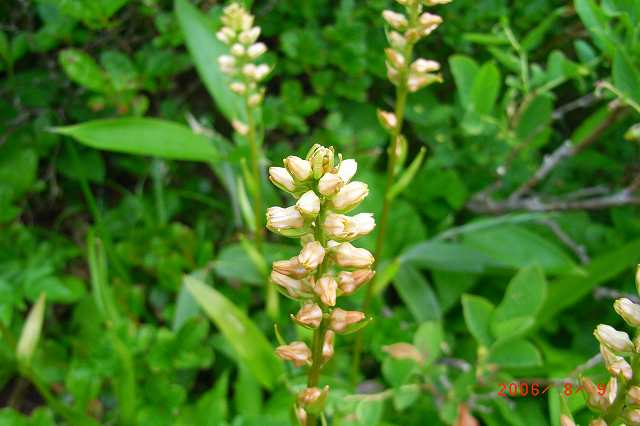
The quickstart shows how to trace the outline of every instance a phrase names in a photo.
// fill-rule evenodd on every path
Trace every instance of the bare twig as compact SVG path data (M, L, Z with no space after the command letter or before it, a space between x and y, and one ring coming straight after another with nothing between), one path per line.
M595 300L611 300L621 298L627 298L631 300L635 303L640 303L640 299L638 296L628 293L621 292L618 290L606 287L597 287L593 292Z
M558 223L550 219L543 219L538 222L545 225L556 235L556 237L574 252L582 264L586 264L589 263L590 259L586 250L584 246L575 242L558 224Z

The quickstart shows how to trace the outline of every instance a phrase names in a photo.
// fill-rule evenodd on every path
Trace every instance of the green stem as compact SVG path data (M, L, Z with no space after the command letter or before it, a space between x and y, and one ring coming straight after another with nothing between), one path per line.
M395 174L398 158L397 154L398 146L398 139L402 132L402 128L406 106L406 102L408 93L407 81L408 75L408 65L401 72L398 86L396 88L396 98L394 111L397 121L397 125L390 134L390 141L388 149L388 157L385 188L382 212L377 225L378 231L376 240L375 259L376 264L381 259L383 252L386 232L390 209L390 199L389 194L394 182ZM363 333L358 333L355 339L351 372L351 376L352 386L357 384L363 347ZM362 307L362 311L367 313L372 302L374 286L368 284L366 291ZM413 56L413 44L408 42L403 53L406 64L410 64ZM411 13L410 17L413 23L417 18L417 14Z
M253 108L250 106L247 98L246 102L247 124L248 129L246 137L250 149L251 157L251 166L254 182L253 189L254 203L253 201L254 221L254 242L259 253L264 256L262 248L263 242L264 220L263 221L264 214L263 205L260 164L260 147L257 138L256 126ZM266 310L268 315L273 319L277 318L279 309L278 302L278 294L274 286L266 279Z

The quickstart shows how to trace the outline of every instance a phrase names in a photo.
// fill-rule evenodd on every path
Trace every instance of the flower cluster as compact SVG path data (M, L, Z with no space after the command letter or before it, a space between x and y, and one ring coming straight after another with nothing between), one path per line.
M640 426L640 387L638 383L640 376L638 368L640 361L640 320L640 306L627 298L619 298L614 303L614 309L630 327L634 328L636 337L632 340L626 332L617 330L609 325L599 324L593 333L600 344L600 350L605 367L611 376L604 393L590 379L585 377L581 378L582 387L587 395L587 405L594 411L598 413L600 417L590 422L590 426L604 426L618 424L622 421L629 426ZM567 415L563 415L560 423L564 426L575 426L573 420ZM640 266L636 274L636 285L640 295Z
M267 64L258 64L254 62L267 51L266 44L257 41L261 31L259 27L253 25L255 18L237 3L233 3L225 8L221 19L223 26L217 33L217 38L230 47L230 54L220 56L217 61L221 71L231 77L232 81L229 86L232 91L246 98L249 106L253 107L258 105L262 102L264 95L264 89L258 84L272 71Z
M412 0L397 0L405 9L406 14L387 10L383 11L383 17L389 26L388 37L390 47L385 49L387 73L389 80L396 85L405 84L410 92L415 92L429 84L442 80L440 75L435 73L440 69L440 64L436 61L419 58L412 62L412 47L421 39L427 36L432 32L443 22L440 16L423 11L423 5L430 6L451 2L447 0L432 0L428 1Z
M300 309L291 319L301 326L315 330L311 349L306 343L298 341L278 347L276 351L279 357L290 361L296 366L309 366L309 377L307 388L298 395L296 413L302 425L315 424L315 418L323 409L329 388L317 388L320 368L332 357L335 334L343 334L356 331L366 324L364 312L349 311L336 307L337 297L352 294L373 277L374 256L366 249L353 247L351 241L372 231L376 225L371 213L361 213L351 216L344 214L357 207L368 194L368 187L364 182L352 181L357 169L357 161L335 156L333 148L328 148L315 144L308 153L306 159L290 156L284 159L284 167L270 167L269 172L270 180L279 188L293 195L297 200L296 204L288 208L272 207L267 210L267 228L280 235L300 239L302 247L300 254L289 259L274 262L271 280L283 294L300 302Z

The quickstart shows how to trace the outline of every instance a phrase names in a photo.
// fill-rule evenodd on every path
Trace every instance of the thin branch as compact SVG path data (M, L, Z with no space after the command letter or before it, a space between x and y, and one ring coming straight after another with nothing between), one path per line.
M618 290L606 287L597 287L593 292L595 300L612 300L622 298L627 298L636 303L640 303L640 299L638 296L628 293L621 292Z
M556 235L559 240L565 244L569 249L571 249L578 258L583 265L589 263L590 259L586 250L584 246L576 242L559 226L557 222L549 219L543 219L538 222L545 225Z

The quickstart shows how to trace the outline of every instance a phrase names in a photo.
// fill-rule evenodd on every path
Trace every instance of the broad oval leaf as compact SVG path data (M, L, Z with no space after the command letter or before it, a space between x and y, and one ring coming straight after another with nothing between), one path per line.
M175 10L179 25L185 37L185 41L190 54L193 59L201 79L223 114L230 120L244 118L246 114L241 98L233 93L228 86L229 78L220 71L217 61L217 57L228 53L228 48L216 38L214 29L210 20L187 0L175 0Z
M417 321L423 322L433 320L439 320L441 317L441 310L437 298L430 285L420 272L411 266L406 264L401 266L396 275L393 283L396 290L407 307Z
M201 308L217 326L235 351L241 363L246 366L261 384L268 388L272 388L283 372L283 366L279 359L275 356L274 349L263 334L243 312L229 300L216 290L197 279L191 276L185 276L183 282Z
M491 302L482 297L468 294L466 294L461 297L464 320L471 334L479 344L489 347L493 341L490 331L490 320L495 307Z
M529 341L522 339L516 339L498 343L491 348L488 361L497 364L503 368L523 368L536 367L542 365L542 358L538 349Z
M405 250L400 257L400 262L410 264L417 267L458 272L482 272L486 267L493 266L497 266L495 262L487 256L469 245L455 242L448 242L431 240L419 243L412 246Z
M178 123L154 118L132 117L130 118L106 119L90 121L74 125L54 128L53 132L69 136L86 145L98 149L131 154L146 155L175 160L185 160L211 162L219 158L218 151L207 137L195 133L185 126Z

